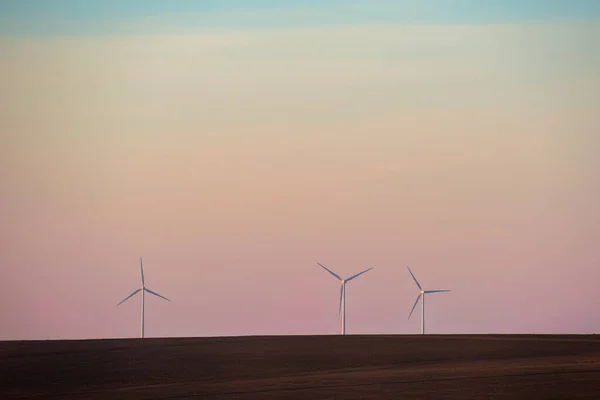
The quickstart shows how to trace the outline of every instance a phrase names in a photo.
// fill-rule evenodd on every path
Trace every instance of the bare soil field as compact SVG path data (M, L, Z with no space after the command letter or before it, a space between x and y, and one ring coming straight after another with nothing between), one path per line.
M350 335L346 336L294 336L60 341L0 342L0 399L301 399L600 399L600 335L438 335L416 336Z

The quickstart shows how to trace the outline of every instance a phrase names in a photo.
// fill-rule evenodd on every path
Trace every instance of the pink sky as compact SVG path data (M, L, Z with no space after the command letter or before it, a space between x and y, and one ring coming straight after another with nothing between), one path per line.
M600 60L579 43L595 29L566 25L348 28L275 32L100 38L0 39L0 272L0 339L133 337L138 334L140 298L114 306L140 284L138 258L143 255L148 287L174 300L146 299L146 336L180 336L338 333L338 282L317 266L317 261L346 277L374 265L375 269L347 285L347 333L418 333L419 315L406 319L418 291L405 266L409 265L426 288L449 288L452 292L427 298L427 331L438 333L584 333L600 331L599 258L600 221L598 211Z

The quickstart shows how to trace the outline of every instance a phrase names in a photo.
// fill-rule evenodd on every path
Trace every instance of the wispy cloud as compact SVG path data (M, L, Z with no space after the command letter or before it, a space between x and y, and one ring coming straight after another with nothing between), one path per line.
M533 22L571 20L597 20L600 16L600 3L584 0L550 0L542 2L534 0L508 0L500 2L493 0L366 0L344 1L337 0L321 1L264 1L178 2L110 1L94 3L85 3L74 1L35 2L23 0L19 2L3 2L0 6L0 35L96 35L149 34L186 34L206 31L282 29L292 29L317 26L399 24L420 25L529 23Z

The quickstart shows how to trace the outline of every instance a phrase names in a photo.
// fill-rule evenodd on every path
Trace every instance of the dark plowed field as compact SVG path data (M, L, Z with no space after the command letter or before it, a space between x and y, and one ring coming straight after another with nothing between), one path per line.
M428 336L345 336L250 337L17 342L0 342L0 399L250 399L370 399L375 398L410 399L600 399L600 336L493 336Z

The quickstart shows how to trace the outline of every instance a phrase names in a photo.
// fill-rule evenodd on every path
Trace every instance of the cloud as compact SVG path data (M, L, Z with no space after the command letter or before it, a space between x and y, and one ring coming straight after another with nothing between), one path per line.
M568 107L573 104L590 104L597 94L599 55L593 51L596 37L600 37L600 29L597 25L539 24L530 26L515 25L475 26L379 26L307 28L281 31L211 33L183 35L36 39L4 39L0 42L3 58L0 68L4 96L1 100L6 121L22 115L28 108L40 109L48 119L100 117L107 120L154 119L160 115L171 123L199 117L222 120L233 110L240 121L250 118L279 118L290 114L337 119L360 117L365 113L391 113L395 109L434 107L440 108L483 107L531 101ZM572 84L582 89L574 92Z
M600 8L596 2L584 0L548 0L542 5L534 0L505 0L500 6L495 0L405 0L303 1L269 1L255 2L221 1L217 3L205 2L144 2L133 4L111 1L82 5L76 2L49 3L32 5L25 0L9 7L0 5L0 35L47 35L70 36L142 34L146 35L185 34L214 31L249 30L258 31L276 28L282 30L306 27L397 24L408 25L460 25L517 23L596 20L600 17Z

